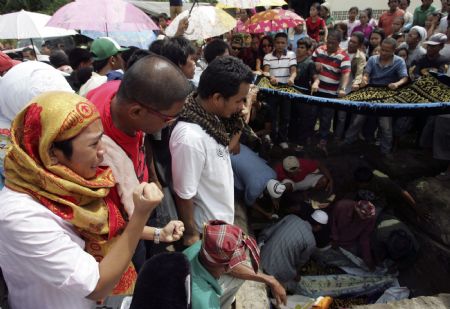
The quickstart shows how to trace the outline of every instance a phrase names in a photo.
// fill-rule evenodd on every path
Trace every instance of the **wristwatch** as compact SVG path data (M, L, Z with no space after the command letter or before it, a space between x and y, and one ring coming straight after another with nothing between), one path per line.
M155 228L154 234L154 238L153 240L155 244L159 244L160 242L161 229L159 228Z

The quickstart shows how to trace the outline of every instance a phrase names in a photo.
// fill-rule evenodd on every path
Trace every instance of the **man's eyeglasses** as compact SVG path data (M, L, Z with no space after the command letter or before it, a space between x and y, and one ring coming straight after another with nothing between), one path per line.
M179 115L172 116L161 113L158 111L148 106L144 106L150 114L152 114L161 119L164 123L169 124L177 120L177 119Z
M234 50L240 51L242 48L237 46L232 46L231 48Z
M264 48L268 47L272 47L272 45L268 44L263 44L262 47Z

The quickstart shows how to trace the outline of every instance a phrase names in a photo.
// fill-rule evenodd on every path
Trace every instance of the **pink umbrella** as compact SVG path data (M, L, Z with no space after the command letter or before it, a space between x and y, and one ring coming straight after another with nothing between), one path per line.
M300 24L304 24L305 20L301 17L295 13L291 11L280 9L271 9L258 13L254 15L245 23L244 28L244 32L251 33L275 32L280 30L289 28L294 27Z
M75 2L71 2L60 8L51 18L47 24L47 26L69 29L89 30L105 32L107 34L110 32L123 32L125 31L136 32L144 30L158 30L159 28L145 13L130 3L120 0L76 0Z

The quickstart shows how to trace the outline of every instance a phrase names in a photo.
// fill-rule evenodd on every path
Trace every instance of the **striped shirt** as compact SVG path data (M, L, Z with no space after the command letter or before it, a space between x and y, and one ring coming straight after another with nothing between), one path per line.
M287 83L290 76L290 68L294 66L295 67L297 63L295 53L291 51L286 51L282 54L280 58L276 57L275 52L266 54L264 58L263 63L264 67L269 65L270 71L270 75L274 77L281 83Z
M322 69L319 73L320 84L319 85L319 91L325 93L336 95L339 87L342 74L349 73L351 70L351 64L350 59L348 55L343 49L339 48L336 52L332 54L328 54L326 44L317 48L314 52L312 56L313 62L322 64Z

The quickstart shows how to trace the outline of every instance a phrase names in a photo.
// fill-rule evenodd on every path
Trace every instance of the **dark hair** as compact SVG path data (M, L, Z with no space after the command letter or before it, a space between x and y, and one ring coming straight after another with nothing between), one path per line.
M89 66L90 67L83 67L77 70L76 71L76 78L78 82L78 89L91 78L93 70L93 68Z
M400 37L404 37L406 35L402 32L396 32L392 34L392 38L396 40L400 38Z
M365 37L363 33L359 31L356 31L352 33L351 36L355 36L357 38L360 45L364 43Z
M161 19L162 18L167 21L168 19L169 21L169 17L166 13L162 13L158 15L158 19Z
M318 11L320 11L320 4L319 2L315 2L311 4L310 8L314 8Z
M355 6L354 6L352 7L347 11L349 12L353 10L356 10L357 15L359 11L359 8Z
M410 4L410 0L407 0L408 7Z
M22 52L22 53L25 52L29 52L34 55L36 56L36 54L33 48L27 47L23 49Z
M75 70L77 70L79 66L82 62L87 62L91 60L92 56L90 52L86 49L82 48L74 48L69 52L68 57L70 66Z
M372 180L374 175L373 174L373 170L370 168L366 166L360 166L354 171L353 176L355 181L357 182L361 182L366 183Z
M50 63L53 67L58 68L64 65L69 65L69 61L68 57L65 52L64 52L61 50L56 50L52 51L49 57L49 59Z
M404 50L405 51L407 52L407 56L408 54L408 48L405 46L404 46L397 48L395 51L395 55L398 55L400 51Z
M197 90L201 99L206 99L216 93L220 93L224 98L228 98L238 93L241 83L252 83L253 79L253 74L249 67L243 63L241 59L229 56L222 57L218 57L211 62L202 74L200 78L199 85Z
M134 65L137 61L146 56L152 55L153 53L147 50L141 49L136 49L130 57L126 63L126 70L127 70Z
M121 56L125 65L125 68L131 56L138 50L140 50L138 47L134 46L130 46L129 45L128 50L121 52Z
M149 51L155 53L153 54L161 55L161 50L163 45L164 45L166 38L165 38L161 40L157 40L151 43L149 47Z
M336 39L339 42L341 42L344 36L342 32L338 30L330 30L328 34L328 38L332 37ZM340 23L335 26L337 26L342 23Z
M107 58L102 60L97 60L92 63L93 68L94 72L98 72L104 68L108 63L110 59L110 57Z
M297 47L304 46L307 48L305 49L310 49L312 45L311 39L308 37L302 37L304 38L300 38L297 42Z
M72 144L74 137L71 138L63 141L53 142L53 144L54 148L59 149L64 155L68 160L70 160L73 154L73 144Z
M371 7L366 8L365 10L367 13L369 21L370 21L371 18L372 20L373 12L373 11Z
M263 36L265 37L261 38L258 50L258 56L259 58L263 58L265 55L263 48L263 41L265 40L269 41L269 43L272 47L273 49L273 40L271 36Z
M288 37L287 33L283 32L280 32L276 33L276 34L274 38L276 40L278 38L283 38L288 39Z
M143 105L151 106L159 110L167 110L171 108L174 103L184 100L191 91L191 86L179 67L165 58L157 55L153 55L144 57L139 60L126 71L117 93L117 98L119 103L124 102L137 102Z
M187 61L189 55L193 55L197 52L194 47L190 41L185 38L181 36L176 36L178 37L173 37L166 40L163 45L161 49L161 55L165 57L171 61L175 64L179 66L185 65Z
M397 46L397 42L394 38L390 37L386 38L382 41L382 44L388 44L392 46L393 46L394 51L395 50Z
M205 61L208 63L212 62L215 58L224 54L228 49L229 52L229 46L226 42L221 39L214 39L205 46L203 53Z
M346 23L342 22L336 23L332 31L337 31L341 33L341 39L338 41L346 40L348 36L347 35L348 31L348 27ZM328 38L330 35L331 30L328 34ZM337 30L340 29L341 31Z

